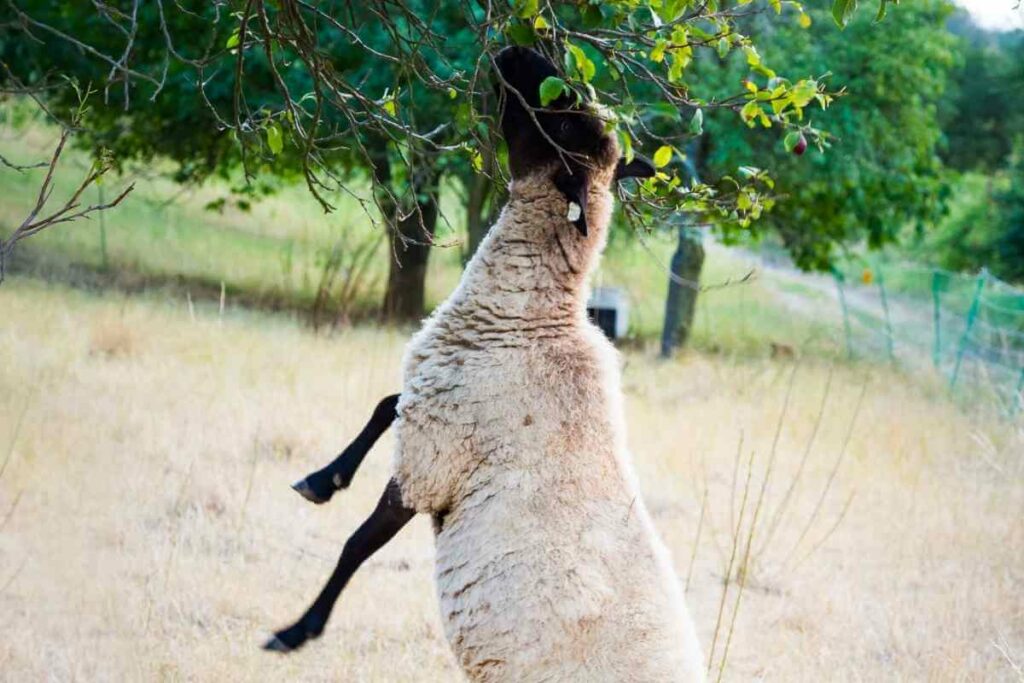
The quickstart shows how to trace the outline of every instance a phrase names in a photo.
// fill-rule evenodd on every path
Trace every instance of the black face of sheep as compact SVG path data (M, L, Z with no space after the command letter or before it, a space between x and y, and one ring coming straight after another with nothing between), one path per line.
M605 132L602 120L584 103L579 103L574 96L565 93L543 108L540 99L540 85L546 78L557 76L557 70L547 58L532 49L521 47L506 47L494 59L499 73L499 97L502 102L501 128L509 150L509 165L513 178L522 177L539 168L554 168L552 180L570 204L570 218L583 236L587 235L586 210L589 171L593 168L608 168L616 164L615 181L633 177L649 177L655 174L653 164L639 156L627 163L624 158L617 158L616 146Z

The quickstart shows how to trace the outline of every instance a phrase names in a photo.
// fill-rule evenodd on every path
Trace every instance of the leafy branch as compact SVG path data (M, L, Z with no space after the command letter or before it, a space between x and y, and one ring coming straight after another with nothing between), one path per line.
M494 121L492 56L506 44L529 45L547 54L561 68L557 81L545 87L574 92L597 104L627 156L644 143L653 143L666 159L656 182L665 188L644 190L633 215L650 215L645 206L667 211L708 211L712 217L751 216L764 209L765 186L749 191L681 186L685 144L700 135L703 112L719 109L735 112L742 124L800 132L822 147L826 137L803 122L804 109L813 103L825 108L832 99L819 79L786 80L764 63L745 27L757 16L810 24L802 5L794 0L769 0L728 5L711 0L607 0L585 3L550 0L455 0L447 4L413 0L218 0L188 10L179 3L101 0L69 10L110 27L100 33L75 34L66 15L47 10L46 3L5 0L14 19L2 29L49 45L53 40L73 47L80 59L92 60L104 78L104 97L128 110L141 93L155 101L175 80L188 79L218 137L236 156L249 182L265 168L297 171L325 211L334 210L330 194L341 191L357 197L364 208L407 210L391 188L378 182L382 153L398 161L388 178L417 178L417 164L465 165L492 176L501 165L484 165L481 160L502 158ZM747 86L732 92L704 93L689 69L700 53L722 61L739 52L748 64ZM354 171L376 185L369 198L347 186ZM754 202L745 208L727 202Z

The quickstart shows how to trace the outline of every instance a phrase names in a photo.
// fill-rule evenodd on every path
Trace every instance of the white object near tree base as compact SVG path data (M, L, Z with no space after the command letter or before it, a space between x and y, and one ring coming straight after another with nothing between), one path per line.
M600 328L609 339L615 340L626 336L628 329L629 308L628 297L624 289L613 287L597 287L592 292L587 304L587 314L591 321Z
M568 221L573 222L579 219L582 213L580 205L575 202L569 202L568 207L567 217Z

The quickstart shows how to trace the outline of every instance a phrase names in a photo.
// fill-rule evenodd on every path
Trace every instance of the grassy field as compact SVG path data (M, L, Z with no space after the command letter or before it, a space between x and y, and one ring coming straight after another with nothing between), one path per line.
M351 584L323 638L298 655L283 659L257 649L268 632L297 616L328 575L343 541L370 510L387 477L389 437L371 454L352 488L323 509L309 506L287 484L326 459L361 427L372 401L396 389L403 332L351 327L332 335L314 335L295 321L201 303L191 311L180 297L97 295L17 277L0 286L0 668L2 680L302 680L435 681L458 680L441 633L431 578L432 544L429 522L417 520L359 572ZM667 365L636 349L624 355L630 444L647 503L688 587L688 598L707 654L714 644L713 681L724 658L724 681L1017 681L1024 664L1024 435L1022 428L981 415L967 416L935 392L882 369L804 357L777 363L755 353L690 354ZM736 288L722 293L755 308L762 290ZM725 336L713 318L705 324L705 345Z

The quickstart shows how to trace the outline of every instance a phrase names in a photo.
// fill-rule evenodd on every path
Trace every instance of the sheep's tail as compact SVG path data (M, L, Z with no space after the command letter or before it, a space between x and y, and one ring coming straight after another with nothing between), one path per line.
M292 484L292 488L309 501L319 504L326 503L337 491L348 487L364 458L380 437L390 426L397 417L397 405L400 395L394 393L380 401L376 407L369 421L358 435L341 454L325 467Z

